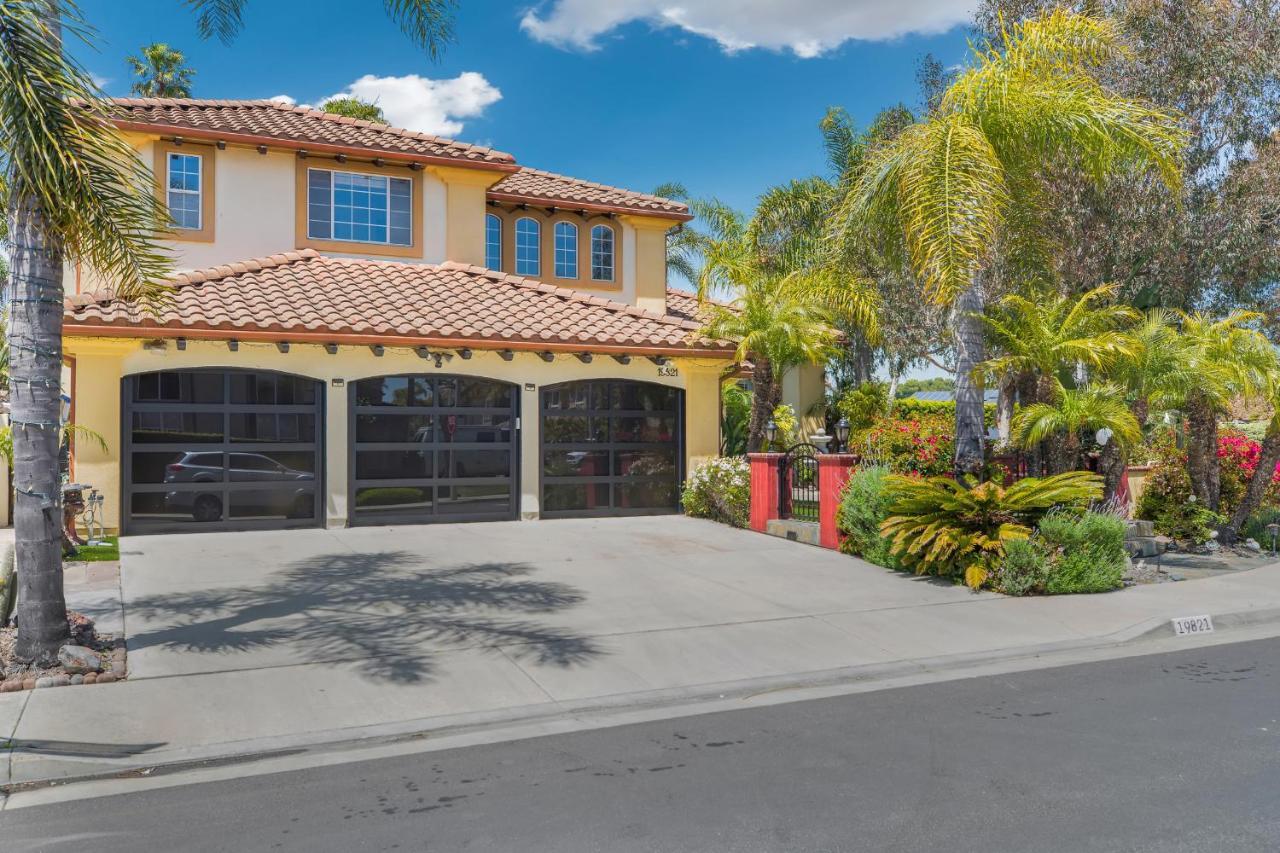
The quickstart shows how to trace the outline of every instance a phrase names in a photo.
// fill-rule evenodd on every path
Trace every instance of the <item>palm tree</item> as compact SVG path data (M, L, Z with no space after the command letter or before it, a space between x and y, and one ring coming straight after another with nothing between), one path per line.
M195 75L195 71L184 65L185 57L183 53L162 42L155 42L140 48L140 57L130 56L125 59L136 78L131 87L131 92L140 97L175 98L188 98L191 94L191 78Z
M62 51L63 29L88 42L94 35L74 5L56 0L0 0L0 195L7 206L10 259L10 370L15 492L14 519L20 605L15 656L22 661L51 662L68 635L61 566L61 500L58 467L64 264L79 261L111 281L119 297L153 303L163 291L155 283L166 279L171 264L155 238L168 223L167 211L151 190L153 176L109 121L107 102L86 71ZM452 0L386 0L386 9L434 58L451 36ZM190 0L202 35L230 40L239 31L245 0Z
M1269 389L1278 369L1276 353L1269 341L1250 325L1262 319L1260 314L1237 311L1225 317L1216 318L1200 313L1179 315L1181 330L1180 340L1186 349L1187 369L1195 379L1189 385L1179 407L1185 414L1188 426L1187 465L1193 492L1204 506L1216 512L1220 504L1220 462L1217 454L1219 417L1226 412L1235 397L1264 393Z
M694 207L708 234L697 248L704 262L696 278L698 296L709 316L705 332L713 337L737 341L737 360L752 363L753 396L747 443L748 450L757 451L763 447L766 423L780 401L782 379L788 369L804 363L822 363L833 353L840 336L835 324L846 317L874 336L876 295L864 282L854 281L852 285L818 254L810 254L803 248L812 244L765 240L762 235L775 233L759 224L772 216L764 200L750 221L718 202L695 202ZM715 296L724 296L728 302L712 301Z
M1055 456L1049 473L1056 474L1075 469L1081 447L1080 437L1082 433L1108 429L1112 435L1109 443L1126 450L1142 440L1142 429L1124 401L1123 390L1111 384L1080 389L1058 388L1054 397L1048 402L1038 402L1021 408L1012 419L1012 438L1014 443L1024 448L1029 448L1051 439L1062 438L1063 451Z
M1129 340L1120 330L1140 316L1128 306L1109 302L1117 288L1103 285L1076 297L1042 287L1035 288L1028 294L1010 294L999 301L991 313L980 318L987 330L987 341L1002 354L979 365L983 372L1005 386L1033 389L1032 396L1021 401L1024 407L1033 403L1056 404L1066 381L1082 368L1095 372L1104 371L1129 352ZM1066 470L1076 461L1070 449L1055 440L1061 436L1053 435L1044 448L1047 466L1054 471Z
M1178 190L1186 135L1172 115L1115 94L1098 81L1098 68L1126 50L1115 22L1059 10L1005 29L1000 41L977 53L973 64L950 85L927 120L904 128L891 142L869 153L869 165L846 197L835 225L838 236L856 240L864 229L881 236L886 251L903 253L922 284L927 298L951 306L955 333L957 391L956 474L973 475L984 461L983 399L974 368L985 360L982 317L985 305L984 279L999 246L1009 255L1035 256L1045 231L1037 216L1045 162L1073 165L1099 183L1111 172L1124 169L1155 169L1169 189Z

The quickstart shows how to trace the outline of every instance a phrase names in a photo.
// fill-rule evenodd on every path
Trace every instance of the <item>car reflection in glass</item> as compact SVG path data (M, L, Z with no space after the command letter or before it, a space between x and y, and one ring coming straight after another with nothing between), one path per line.
M222 520L224 509L221 485L224 481L223 453L187 452L178 461L166 465L165 483L203 483L218 484L216 491L185 490L167 492L165 505L172 511L191 515L195 521L206 522ZM236 517L269 516L286 516L292 518L312 517L314 510L314 488L310 485L290 488L286 485L266 486L261 490L232 492ZM292 483L314 483L315 473L290 468L265 455L252 453L231 453L225 480L231 482Z

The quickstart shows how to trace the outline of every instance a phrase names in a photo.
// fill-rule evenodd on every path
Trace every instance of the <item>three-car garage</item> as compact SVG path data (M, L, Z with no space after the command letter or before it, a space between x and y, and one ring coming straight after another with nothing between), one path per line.
M314 378L270 371L197 368L125 375L122 385L121 527L128 533L169 532L319 526L326 524L326 484L335 478L335 460L345 457L346 524L390 524L517 519L521 515L521 492L535 490L541 517L647 514L677 511L684 468L684 391L670 385L622 379L597 379L563 382L536 388L484 377L441 373L400 373L326 384ZM346 411L345 455L327 447L326 416L339 401ZM522 429L536 429L537 465L522 464ZM537 409L532 423L521 423L522 391L536 391Z

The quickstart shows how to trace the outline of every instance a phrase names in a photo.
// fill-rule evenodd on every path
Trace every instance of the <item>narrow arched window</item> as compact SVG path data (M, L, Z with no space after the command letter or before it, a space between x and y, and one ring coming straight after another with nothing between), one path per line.
M560 221L555 224L554 231L554 253L555 275L559 278L578 278L578 229L572 222Z
M515 272L519 275L536 276L540 275L540 226L538 220L526 217L517 220L515 226Z
M495 214L486 214L485 241L485 264L488 269L498 271L502 270L502 220Z
M610 226L598 225L591 229L591 278L596 281L602 281L613 282L615 275L615 238L614 231Z

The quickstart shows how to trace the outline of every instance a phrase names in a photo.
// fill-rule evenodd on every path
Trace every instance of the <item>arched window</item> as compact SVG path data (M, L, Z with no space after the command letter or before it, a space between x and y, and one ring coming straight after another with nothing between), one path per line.
M554 266L556 278L578 278L578 229L572 222L560 221L554 225Z
M597 225L591 229L591 280L613 282L615 274L615 236L612 228L604 225Z
M502 220L495 214L486 214L485 241L485 266L489 269L497 271L502 270Z
M540 275L540 226L538 221L524 216L516 221L515 229L516 247L515 272L519 275L536 276Z

